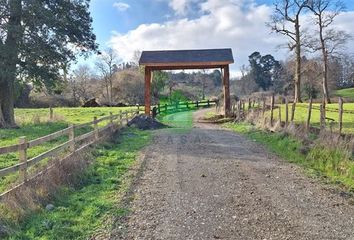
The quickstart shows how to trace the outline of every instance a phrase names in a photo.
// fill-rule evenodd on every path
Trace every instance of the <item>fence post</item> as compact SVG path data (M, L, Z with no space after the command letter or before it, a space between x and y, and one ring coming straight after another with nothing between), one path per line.
M113 114L114 113L110 112L110 127L112 134L114 131L114 127L113 118Z
M119 111L119 122L120 128L123 124L122 111Z
M308 110L308 116L306 126L307 131L311 130L310 129L310 123L311 119L312 107L313 101L311 96L309 103Z
M49 110L50 110L50 120L52 121L54 117L53 109L51 106Z
M99 134L98 127L97 119L96 115L93 119L94 129L94 134L95 140L96 142L99 138Z
M262 115L264 116L265 115L266 105L266 100L264 97L262 100L263 103L262 108Z
M197 99L196 104L196 108L200 107L199 106L199 101Z
M248 98L248 113L251 109L251 98Z
M20 168L20 177L24 183L25 182L27 181L27 142L26 137L20 137L19 140L19 160L21 164L23 164Z
M125 112L126 120L127 125L129 121L128 111Z
M158 109L158 114L162 113L161 112L161 108L160 110L161 107L159 102L158 107L157 111Z
M296 102L295 101L292 103L291 116L291 123L293 123L295 115L296 106Z
M70 142L69 149L71 153L75 152L75 138L74 129L74 125L71 124L69 127L69 131L68 136Z
M289 116L288 113L289 115L288 110L289 112L288 104L288 99L289 98L285 97L285 125L287 128L289 121Z
M187 109L189 109L189 104L187 100L186 105Z
M165 111L166 115L167 114L168 108L167 104L164 105Z
M325 103L324 101L321 105L320 103L320 122L321 130L323 130L324 129L326 124L325 122L326 118L325 107Z
M137 104L137 115L141 114L140 113L140 106L141 105Z
M343 100L340 96L339 101L339 118L338 122L339 126L339 133L341 136L343 125Z
M270 125L273 126L273 121L274 115L273 117L274 111L274 94L272 94L271 99L271 106L270 121Z
M210 107L210 100L208 98L207 103L207 107Z
M282 115L281 111L282 97L279 97L280 102L278 108L278 116L279 120L278 118L280 125L281 128L282 124Z

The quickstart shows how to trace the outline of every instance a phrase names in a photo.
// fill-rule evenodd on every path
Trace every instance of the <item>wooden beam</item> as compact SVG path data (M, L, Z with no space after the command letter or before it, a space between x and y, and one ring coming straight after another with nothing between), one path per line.
M143 63L140 65L147 67L164 67L173 66L177 67L186 66L191 66L198 67L202 66L206 67L211 66L223 66L231 64L232 63L234 63L230 61L216 61L212 62L175 62L157 63Z
M229 69L229 65L226 65L224 68L223 80L223 84L224 88L223 87L224 93L224 107L225 117L226 117L230 116L231 112L231 108L230 93L230 88L229 86L230 82L229 77L230 79Z
M224 67L226 65L182 65L178 66L172 65L168 65L164 66L148 66L152 71L159 70L180 70L197 69L216 69Z
M151 86L152 72L150 68L146 67L145 68L145 114L149 116L150 116L151 110Z

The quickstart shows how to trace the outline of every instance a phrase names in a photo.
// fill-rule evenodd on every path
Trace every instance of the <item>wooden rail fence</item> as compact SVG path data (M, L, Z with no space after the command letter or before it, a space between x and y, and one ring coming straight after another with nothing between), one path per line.
M319 111L320 113L320 124L319 122L320 129L325 129L328 124L332 130L333 124L336 123L338 124L338 131L340 135L343 130L343 114L354 114L354 110L344 110L344 103L342 98L338 98L338 108L331 107L327 107L326 103L322 103L318 106L314 106L311 98L306 106L294 103L291 104L291 108L289 113L289 102L286 97L280 96L277 102L274 95L268 97L251 99L253 98L240 99L236 102L233 107L233 113L235 117L239 117L244 118L246 114L247 114L255 110L260 110L265 117L265 112L269 110L269 122L272 127L274 124L274 112L277 108L278 114L278 121L285 124L284 125L286 128L290 123L294 123L295 119L296 109L297 108L307 109L307 115L304 124L308 131L311 127L311 120L314 110ZM338 118L335 119L327 117L326 113L338 113ZM282 119L282 110L283 106L285 110L285 119ZM248 109L245 108L246 101L248 104ZM290 119L288 118L290 113Z
M0 155L18 152L19 160L17 164L6 168L0 169L0 178L14 173L19 172L19 176L20 184L5 192L0 194L0 198L11 191L22 185L28 181L28 168L45 159L52 157L56 157L63 153L73 154L78 150L97 142L101 138L110 135L104 133L112 133L116 130L124 125L124 120L126 124L131 119L139 113L139 109L137 110L130 110L114 115L111 112L109 116L103 117L99 119L95 116L92 121L87 123L76 125L71 125L67 128L45 136L32 140L28 140L25 136L18 138L18 144L2 147L0 147ZM53 148L30 159L28 159L27 154L28 149L32 148L56 139L63 136L67 136L69 140ZM75 129L93 126L93 130L79 136L75 136ZM97 124L104 121L109 121L105 126L101 127ZM86 142L86 144L80 146L80 142Z
M203 101L185 102L178 102L171 104L166 104L162 105L158 104L156 108L157 112L156 111L157 114L168 113L179 111L193 109L191 108L209 107L213 106L218 105L218 101L212 100L201 100Z

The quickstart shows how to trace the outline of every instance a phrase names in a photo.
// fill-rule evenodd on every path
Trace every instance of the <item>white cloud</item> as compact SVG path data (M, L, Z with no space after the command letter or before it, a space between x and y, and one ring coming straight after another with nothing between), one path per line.
M254 4L252 0L207 0L199 4L200 10L203 14L199 17L194 19L183 18L161 23L143 24L132 30L126 33L116 33L112 35L109 43L120 55L125 60L130 60L135 50L188 49L219 48L224 48L231 47L234 53L235 63L232 67L232 71L236 72L241 65L248 63L248 56L255 51L259 51L263 54L272 53L276 58L285 59L288 55L287 50L277 48L280 44L284 43L287 39L275 34L270 34L270 30L264 23L268 21L273 9L271 6ZM354 12L350 12L338 17L338 21L336 23L338 28L342 27L348 30L353 28L349 26L354 22ZM186 4L190 3L195 0L184 0L180 2L181 9L186 8ZM351 50L354 51L354 44L351 44Z
M113 2L113 7L117 9L117 10L122 12L125 11L130 8L130 5L126 3L122 2L115 2L114 4Z

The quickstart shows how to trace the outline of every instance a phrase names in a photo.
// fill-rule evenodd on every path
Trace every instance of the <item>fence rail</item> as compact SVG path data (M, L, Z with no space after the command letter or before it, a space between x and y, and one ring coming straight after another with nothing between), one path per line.
M0 155L18 152L19 160L17 164L6 168L0 169L0 177L5 177L16 172L20 172L19 180L22 182L12 189L4 193L0 194L0 198L11 191L24 184L27 180L28 168L38 163L47 158L61 156L59 155L68 152L71 154L75 152L83 146L76 147L76 144L80 142L90 140L85 146L91 145L99 140L102 134L109 129L112 134L117 128L122 127L124 121L128 122L133 117L138 114L139 109L137 110L132 110L121 112L115 115L111 114L107 116L98 119L94 117L93 121L87 123L76 125L72 125L67 128L45 136L33 140L27 141L26 137L19 137L19 143L11 146L0 147ZM63 136L67 136L68 140L39 155L29 159L27 157L27 153L28 149L32 148L56 139ZM93 125L93 130L87 133L82 134L78 136L75 136L75 129L89 126ZM97 124L104 121L109 121L106 125L100 128Z
M212 100L201 100L203 101L184 102L177 102L173 104L166 104L162 105L158 104L156 110L157 111L156 114L166 113L173 112L180 110L186 110L194 108L204 107L208 107L218 105L218 101Z

